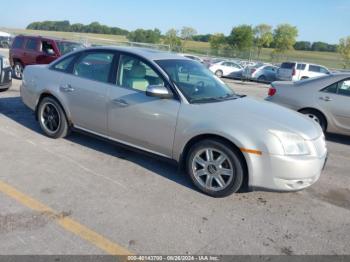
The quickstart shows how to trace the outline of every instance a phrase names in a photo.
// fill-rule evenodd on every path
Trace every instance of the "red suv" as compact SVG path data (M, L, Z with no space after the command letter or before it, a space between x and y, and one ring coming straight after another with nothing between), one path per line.
M10 62L12 67L16 78L21 79L23 70L25 66L29 65L40 64L48 64L55 60L59 57L67 53L77 49L85 47L81 44L64 40L59 40L57 39L38 36L28 36L20 35L15 37L15 38L10 49L10 56L9 54Z

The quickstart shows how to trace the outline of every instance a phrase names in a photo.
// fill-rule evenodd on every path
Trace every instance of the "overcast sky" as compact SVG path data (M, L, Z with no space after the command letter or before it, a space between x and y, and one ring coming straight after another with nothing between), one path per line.
M350 35L350 0L250 0L246 1L240 0L178 0L174 1L162 0L122 0L66 0L52 1L42 0L16 1L0 0L0 6L4 7L10 4L10 8L5 8L0 17L0 27L25 28L30 22L46 20L69 20L73 22L89 23L95 21L111 26L116 26L131 30L138 28L159 28L163 33L170 28L180 28L184 26L192 26L201 34L220 32L228 34L233 26L244 24L255 25L261 23L267 23L274 26L281 23L289 23L298 27L299 31L299 40L318 41L323 41L336 44L340 38Z

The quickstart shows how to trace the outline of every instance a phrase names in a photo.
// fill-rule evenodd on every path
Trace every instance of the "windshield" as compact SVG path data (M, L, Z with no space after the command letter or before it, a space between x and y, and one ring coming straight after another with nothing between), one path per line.
M81 44L72 42L57 42L57 45L62 56L70 52L80 49L84 48L85 47Z
M159 60L155 62L169 75L169 76L189 101L191 103L199 103L220 101L237 98L234 92L222 81L218 78L210 71L198 62L189 60L180 60Z

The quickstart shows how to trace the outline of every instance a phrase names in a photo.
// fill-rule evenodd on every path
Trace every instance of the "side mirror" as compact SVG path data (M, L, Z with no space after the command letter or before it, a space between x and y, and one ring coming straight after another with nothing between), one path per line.
M146 91L146 95L151 97L155 97L163 99L169 99L173 97L173 94L164 86L159 86L152 85L148 86Z

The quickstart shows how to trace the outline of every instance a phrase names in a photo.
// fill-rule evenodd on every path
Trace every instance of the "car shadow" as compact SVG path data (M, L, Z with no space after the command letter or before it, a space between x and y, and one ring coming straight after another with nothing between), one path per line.
M186 173L182 170L174 163L159 157L138 151L132 149L103 139L98 138L95 136L81 132L72 132L72 134L66 138L67 140L80 145L104 154L107 154L117 158L129 161L146 169L154 173L193 190L198 191L193 185ZM0 97L0 113L30 130L43 135L38 123L35 119L33 112L23 104L20 97Z
M350 136L343 135L330 133L327 133L326 136L326 140L332 142L346 145L350 145Z

